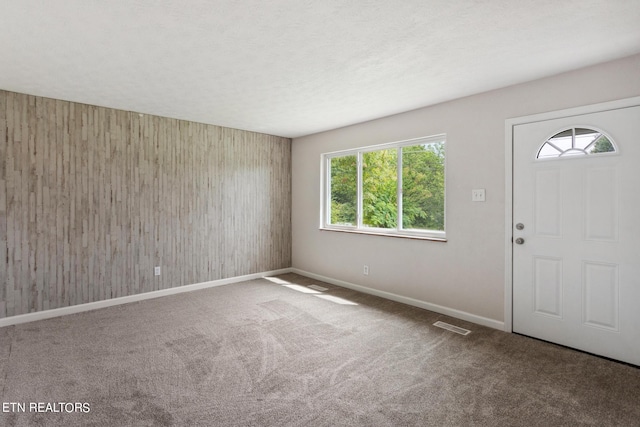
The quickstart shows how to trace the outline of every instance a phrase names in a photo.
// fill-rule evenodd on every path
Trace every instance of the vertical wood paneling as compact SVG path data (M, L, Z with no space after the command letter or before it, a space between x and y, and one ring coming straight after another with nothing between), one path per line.
M7 101L3 96L0 100L0 279L2 284L0 288L0 318L7 316L7 294L8 290L7 271L8 248L7 247L7 214L6 205L7 207L6 193L7 137Z
M291 143L289 139L191 122L0 91L0 318L15 315L286 267L291 263ZM153 267L162 266L162 276L153 276Z

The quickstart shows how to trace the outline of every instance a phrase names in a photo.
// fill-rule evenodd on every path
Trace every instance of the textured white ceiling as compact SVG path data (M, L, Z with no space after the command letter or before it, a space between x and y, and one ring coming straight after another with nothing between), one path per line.
M640 0L357 0L0 0L0 88L20 92L291 137L299 136L348 125L633 54L640 52Z

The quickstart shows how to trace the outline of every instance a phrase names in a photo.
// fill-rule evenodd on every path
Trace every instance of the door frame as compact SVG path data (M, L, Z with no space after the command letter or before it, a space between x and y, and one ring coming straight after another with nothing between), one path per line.
M513 126L531 123L604 111L631 107L640 105L640 96L605 102L525 116L506 119L505 124L505 242L505 265L504 312L504 332L513 332L513 245L512 241L513 233L513 148L514 141L513 134Z

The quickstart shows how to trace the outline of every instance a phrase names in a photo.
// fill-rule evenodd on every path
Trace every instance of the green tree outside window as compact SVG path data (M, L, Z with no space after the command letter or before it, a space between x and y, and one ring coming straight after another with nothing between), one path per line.
M398 204L398 148L362 152L362 226L369 228L398 229L398 218L401 217L401 228L407 230L427 230L444 231L445 196L444 151L444 142L401 146L401 187L402 201ZM358 173L357 154L330 158L330 224L356 226L357 222ZM403 207L399 213L399 204Z

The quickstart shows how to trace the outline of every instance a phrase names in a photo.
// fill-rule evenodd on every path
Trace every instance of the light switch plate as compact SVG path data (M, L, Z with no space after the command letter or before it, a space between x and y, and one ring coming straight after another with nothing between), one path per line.
M475 202L484 202L485 200L485 189L473 189L472 192L472 201Z

